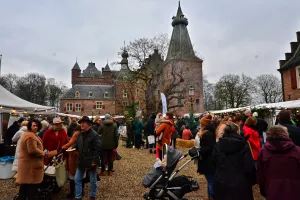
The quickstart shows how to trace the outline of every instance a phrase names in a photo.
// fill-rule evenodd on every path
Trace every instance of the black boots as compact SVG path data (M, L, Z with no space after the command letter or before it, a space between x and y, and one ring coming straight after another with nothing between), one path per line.
M69 183L69 192L67 196L68 199L73 199L75 196L75 184L74 180L70 180Z

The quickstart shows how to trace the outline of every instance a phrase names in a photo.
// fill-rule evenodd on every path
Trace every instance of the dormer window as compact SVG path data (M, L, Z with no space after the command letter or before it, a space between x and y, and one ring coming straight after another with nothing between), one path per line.
M104 94L104 98L108 98L108 92L105 92Z
M89 97L93 97L93 92L89 92Z
M75 94L75 98L80 98L80 94L79 91L76 91Z

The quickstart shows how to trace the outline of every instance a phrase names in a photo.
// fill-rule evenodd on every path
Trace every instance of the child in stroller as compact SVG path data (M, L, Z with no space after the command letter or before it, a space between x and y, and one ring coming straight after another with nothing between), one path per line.
M54 156L51 162L46 166L45 165L44 173L44 177L42 183L39 184L38 193L38 197L37 195L36 200L51 200L52 198L52 194L60 191L61 187L58 186L56 178L55 167L63 162L62 161L63 154L62 153L55 156ZM14 200L18 200L19 198L17 194L14 198Z
M168 198L172 200L183 200L184 195L192 191L198 190L199 186L197 182L189 177L183 175L177 176L178 173L187 165L194 160L199 158L199 152L196 153L196 155L191 155L192 157L185 163L173 173L175 169L178 162L190 154L184 154L180 151L175 150L174 148L165 144L163 147L162 155L163 159L162 163L160 166L156 163L153 170L144 178L142 182L143 186L150 189L150 191L144 194L144 199L149 200L163 199Z

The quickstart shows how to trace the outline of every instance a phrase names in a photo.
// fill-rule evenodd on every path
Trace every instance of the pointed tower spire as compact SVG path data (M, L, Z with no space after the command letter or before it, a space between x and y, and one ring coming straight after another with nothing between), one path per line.
M77 61L77 57L76 56L76 61L72 69L73 70L81 70Z
M184 17L181 6L180 1L179 2L176 16L172 17L172 22L173 30L169 47L166 60L177 59L198 59L195 55L191 41L189 35L187 27L188 25L188 19Z

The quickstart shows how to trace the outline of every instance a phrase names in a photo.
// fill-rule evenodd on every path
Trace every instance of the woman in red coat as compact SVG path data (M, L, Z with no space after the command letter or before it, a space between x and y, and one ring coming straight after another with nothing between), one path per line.
M176 131L175 127L174 126L173 118L173 114L169 112L167 112L165 118L165 120L168 120L168 122L164 122L157 128L156 132L156 136L159 137L162 132L162 137L160 141L158 141L156 145L158 157L162 160L162 153L163 145L166 144L169 146L171 141L172 135L172 133Z
M252 152L253 160L256 161L258 160L258 156L261 145L261 140L258 131L254 128L256 125L257 121L255 117L249 117L246 121L244 126L243 129L244 133L244 137L248 139L247 141L249 142L251 151Z
M66 132L63 128L62 125L63 121L58 117L56 118L54 118L53 121L52 127L48 128L48 129L44 134L42 139L44 148L45 149L49 151L56 150L59 152L64 145L68 143L68 136ZM46 160L45 161L45 165L49 165L48 164L51 160L52 159L48 159Z

